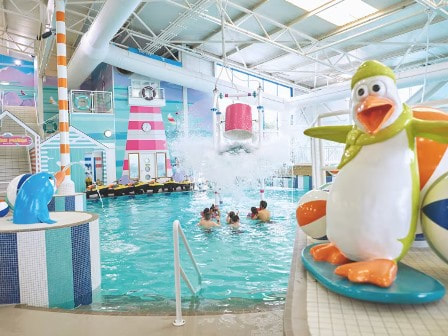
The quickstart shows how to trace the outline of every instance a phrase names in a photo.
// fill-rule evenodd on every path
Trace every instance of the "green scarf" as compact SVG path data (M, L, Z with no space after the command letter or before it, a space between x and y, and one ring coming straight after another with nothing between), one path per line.
M340 163L337 169L340 169L353 159L359 152L363 146L382 142L391 138L396 135L408 126L412 119L411 109L405 104L403 104L403 111L397 120L392 124L374 135L366 133L355 126L354 125L352 130L348 133L346 141L346 146Z

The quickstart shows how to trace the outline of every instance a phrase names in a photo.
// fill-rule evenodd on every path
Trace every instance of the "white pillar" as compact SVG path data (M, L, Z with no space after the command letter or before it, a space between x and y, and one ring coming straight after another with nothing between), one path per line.
M188 103L188 88L184 86L183 86L182 90L183 102L183 123L184 121L183 127L184 137L188 137L189 133L189 117L188 112L189 114Z

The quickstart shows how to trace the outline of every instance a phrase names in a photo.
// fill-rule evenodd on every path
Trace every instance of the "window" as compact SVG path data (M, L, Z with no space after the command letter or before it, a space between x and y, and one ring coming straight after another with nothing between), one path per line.
M282 98L290 98L291 96L291 91L292 91L290 87L282 86L283 85L278 85L278 96Z
M106 113L110 114L113 113L113 97L111 92L90 91L82 90L72 90L70 97L70 111L73 113Z
M273 83L269 81L264 81L264 92L271 95L277 95L277 84Z
M129 154L128 154L129 174L129 178L131 179L135 179L139 180L139 154L137 153L131 153Z
M277 83L273 81L266 80L260 77L243 72L239 70L229 68L225 69L222 65L216 63L215 72L215 77L226 81L233 82L235 85L248 88L255 91L261 86L262 89L265 93L283 98L288 98L292 96L292 87L285 85Z
M247 74L235 71L233 71L233 83L238 86L247 87L248 87L248 80L249 76Z
M264 129L267 130L278 130L278 112L273 110L265 109L264 116Z
M156 154L157 166L157 177L163 177L167 176L166 165L166 154L164 153L158 153Z

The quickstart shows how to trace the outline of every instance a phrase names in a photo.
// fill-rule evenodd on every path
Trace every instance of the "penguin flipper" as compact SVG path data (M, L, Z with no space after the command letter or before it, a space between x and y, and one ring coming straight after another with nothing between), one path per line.
M353 129L353 125L342 125L340 126L323 126L310 128L305 130L304 134L311 137L323 139L332 141L340 143L345 143L349 132Z
M426 138L441 143L448 144L448 121L444 121L436 120L438 121L428 120L424 120L413 118L412 123L412 128L414 136Z
M49 217L49 213L48 215L43 214L40 214L37 216L39 221L40 222L42 223L53 224L57 222L53 220Z

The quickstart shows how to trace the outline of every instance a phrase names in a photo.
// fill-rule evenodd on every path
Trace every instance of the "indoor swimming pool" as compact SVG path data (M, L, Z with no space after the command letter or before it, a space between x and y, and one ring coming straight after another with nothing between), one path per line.
M211 232L202 231L197 225L200 218L200 211L214 203L213 192L183 192L104 199L103 204L98 200L88 202L87 211L100 214L101 259L102 271L102 289L91 306L80 308L105 311L149 311L155 313L174 312L173 232L172 225L174 220L179 219L202 274L202 288L197 297L193 297L186 286L182 283L183 309L193 312L260 310L284 305L287 288L296 227L295 218L295 207L302 192L295 190L266 190L265 197L272 215L272 223L261 223L245 218L251 206L258 206L260 196L256 191L223 196L221 221L223 226ZM240 212L241 223L240 232L232 231L225 222L225 213L232 210ZM196 273L181 243L181 262L193 285L197 285Z

